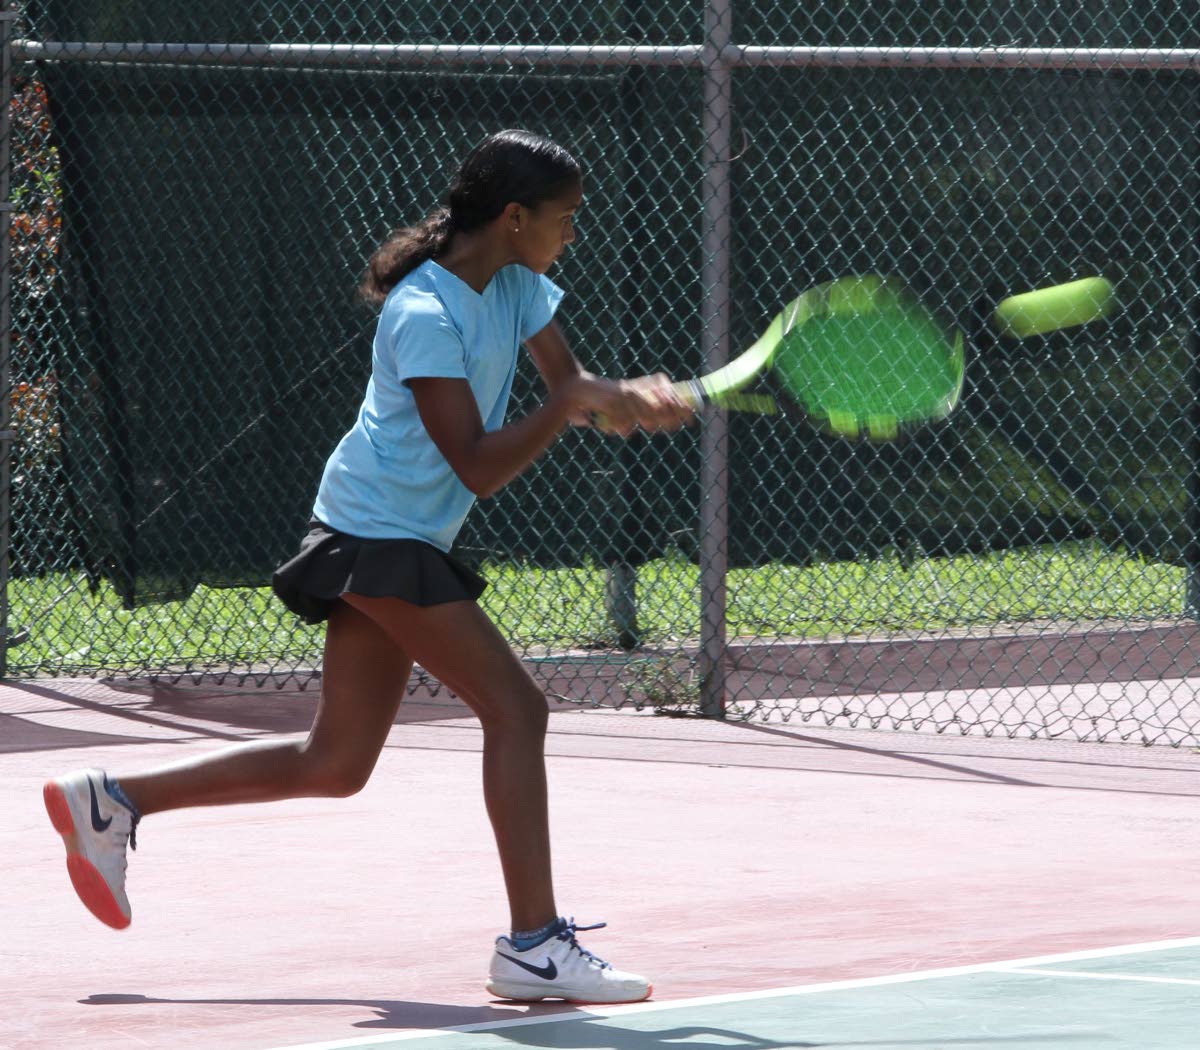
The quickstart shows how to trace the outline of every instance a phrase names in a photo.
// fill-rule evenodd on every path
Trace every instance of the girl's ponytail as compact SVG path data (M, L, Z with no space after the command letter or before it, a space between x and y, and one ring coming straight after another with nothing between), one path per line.
M567 150L541 135L518 129L509 129L489 135L470 152L454 176L446 198L449 206L435 211L417 225L394 230L371 257L359 287L360 296L371 304L380 305L394 286L425 261L443 254L455 232L470 233L500 216L511 201L532 207L562 194L567 188L578 185L582 175L580 164Z
M445 249L454 230L449 208L440 208L415 225L394 230L370 257L359 287L359 295L367 302L378 306L383 302L392 288L410 272Z

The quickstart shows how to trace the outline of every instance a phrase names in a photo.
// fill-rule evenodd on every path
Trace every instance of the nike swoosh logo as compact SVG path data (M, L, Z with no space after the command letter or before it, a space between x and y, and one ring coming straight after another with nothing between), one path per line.
M107 830L112 822L112 818L102 818L99 809L98 801L95 789L94 784L89 777L89 786L91 798L91 820L94 830L98 832L103 832Z
M501 952L497 952L504 958L533 974L546 980L554 980L558 974L557 968L553 960L548 960L545 966L537 966L512 957Z

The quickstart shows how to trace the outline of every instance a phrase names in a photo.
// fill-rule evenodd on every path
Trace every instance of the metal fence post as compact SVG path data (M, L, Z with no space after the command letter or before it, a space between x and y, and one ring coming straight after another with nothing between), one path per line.
M730 174L733 69L726 50L732 47L732 0L709 0L705 14L703 105L703 148L701 310L703 356L707 372L728 361L731 272L730 227ZM699 538L701 583L700 710L705 717L720 718L724 714L726 685L726 578L728 554L727 416L722 410L706 409L701 434Z
M1188 500L1187 524L1188 528L1185 552L1186 579L1183 614L1194 619L1200 619L1200 198L1196 195L1200 188L1200 132L1191 137L1193 153L1192 165L1193 203L1191 210L1192 268L1189 346L1191 358L1189 368L1189 389L1192 401L1190 415L1190 470L1187 484ZM1197 102L1192 111L1200 115L1200 66L1191 81Z
M13 204L10 200L11 166L11 121L10 108L13 90L13 70L11 40L11 28L17 12L7 8L0 12L0 678L7 675L10 637L9 620L9 588L11 536L11 478L10 457L15 438L12 421L10 392L12 388L11 363L11 306L10 297L11 275L10 229Z

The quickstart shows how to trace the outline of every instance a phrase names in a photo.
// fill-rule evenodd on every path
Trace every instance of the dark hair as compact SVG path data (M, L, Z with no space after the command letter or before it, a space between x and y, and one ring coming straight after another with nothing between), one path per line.
M527 131L510 129L491 134L475 147L462 162L449 188L446 204L415 225L395 229L372 254L359 287L361 297L378 305L404 276L445 249L453 233L478 229L499 216L511 201L530 207L557 197L579 182L583 174L579 163L567 150L546 138Z

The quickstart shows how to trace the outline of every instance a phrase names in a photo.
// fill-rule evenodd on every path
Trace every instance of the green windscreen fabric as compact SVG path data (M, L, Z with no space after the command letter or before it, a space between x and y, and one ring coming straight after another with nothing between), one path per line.
M38 345L18 367L59 377L63 460L55 497L71 507L53 525L71 534L49 560L26 555L15 570L32 574L78 563L111 580L129 605L186 594L195 584L262 584L302 534L324 458L353 418L369 368L370 314L352 300L362 262L390 227L420 217L442 195L454 162L488 130L525 125L554 136L578 154L588 171L579 240L553 277L569 290L561 318L581 361L598 373L701 373L701 71L504 66L455 72L42 63L64 192L62 265ZM734 71L732 354L749 345L782 304L808 287L849 274L896 275L966 332L967 377L962 403L948 421L881 448L831 438L795 422L733 417L729 554L734 565L858 558L894 548L957 553L1092 536L1163 561L1180 562L1188 540L1193 305L1197 270L1197 79L1185 73L744 68ZM700 467L696 432L620 443L573 432L536 468L471 516L461 548L474 561L517 559L552 565L640 563L670 550L696 557ZM387 10L346 2L313 7L220 3L169 12L154 4L58 0L30 8L42 39L227 42L686 42L701 39L700 5L624 4L598 10L576 5L554 25L495 2L465 11L421 3ZM989 4L924 11L897 4L866 5L879 18L804 11L786 27L765 2L737 8L738 37L765 43L971 43L1003 29L1025 43L1195 44L1195 21L1164 13L1133 21L1107 14L1082 28L1033 17L991 19ZM989 336L980 310L1007 294L1091 274L1113 279L1120 305L1104 323L1014 343ZM514 415L537 403L542 387L527 360L515 384ZM13 504L31 522L44 492Z

